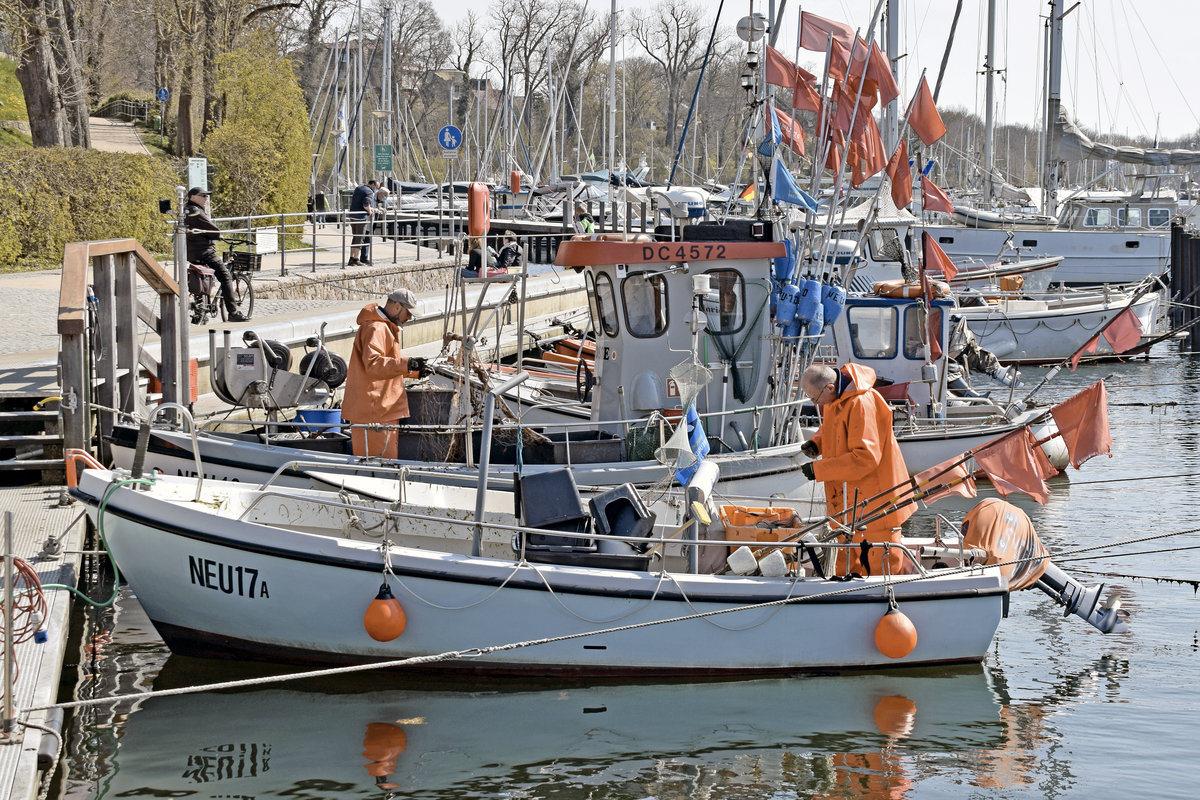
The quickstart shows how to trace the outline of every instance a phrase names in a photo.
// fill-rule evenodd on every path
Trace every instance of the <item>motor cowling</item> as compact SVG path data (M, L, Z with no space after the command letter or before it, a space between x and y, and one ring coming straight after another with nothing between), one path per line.
M985 564L996 565L1008 580L1010 590L1020 590L1035 586L1065 607L1064 616L1075 614L1104 633L1121 633L1129 631L1129 625L1119 616L1120 600L1114 595L1101 603L1104 585L1084 586L1051 562L1049 554L1037 535L1031 521L1024 511L1012 504L996 498L982 500L964 519L961 528L963 548L981 550L987 553Z

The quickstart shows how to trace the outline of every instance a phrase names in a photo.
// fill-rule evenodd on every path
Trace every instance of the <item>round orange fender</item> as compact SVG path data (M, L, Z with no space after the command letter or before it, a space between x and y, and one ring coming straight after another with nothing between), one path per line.
M480 182L472 182L469 187L468 194L468 235L474 237L486 236L490 229L490 193L486 185Z
M510 190L513 195L519 194L521 190L521 179L519 171L514 170L510 172Z

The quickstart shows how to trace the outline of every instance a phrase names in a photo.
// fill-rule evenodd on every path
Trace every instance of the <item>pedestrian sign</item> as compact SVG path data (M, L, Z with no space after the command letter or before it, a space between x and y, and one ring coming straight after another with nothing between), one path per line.
M169 95L168 88L159 88L156 94L157 100L161 102L167 102Z
M388 144L374 145L374 170L378 172L390 172L393 168L393 152L392 145Z
M438 142L444 150L457 150L461 145L463 137L461 130L457 127L453 125L447 125L440 130L438 136Z

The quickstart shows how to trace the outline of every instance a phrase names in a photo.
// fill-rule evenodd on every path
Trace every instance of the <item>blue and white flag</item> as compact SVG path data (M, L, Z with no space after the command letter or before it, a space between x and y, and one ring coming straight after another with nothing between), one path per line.
M773 175L773 187L774 199L779 202L785 202L800 206L814 213L817 211L817 202L797 185L791 173L780 160L776 160Z
M689 407L682 424L687 425L689 448L696 461L689 466L675 469L676 480L685 487L699 465L710 451L710 447L707 436L694 404Z
M339 146L343 148L347 146L348 141L347 137L346 114L346 100L343 96L341 105L338 110L335 125L335 131L337 134L337 141Z

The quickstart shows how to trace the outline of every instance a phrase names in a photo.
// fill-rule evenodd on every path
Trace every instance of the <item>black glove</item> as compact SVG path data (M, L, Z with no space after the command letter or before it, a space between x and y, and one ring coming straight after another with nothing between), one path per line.
M802 444L800 451L803 454L809 457L810 459L815 458L819 455L819 448L815 441L809 440Z
M427 375L430 371L427 365L427 360L422 357L408 357L408 370L417 372L420 377Z
M803 475L810 481L815 481L814 468L812 461L801 464L800 468Z

